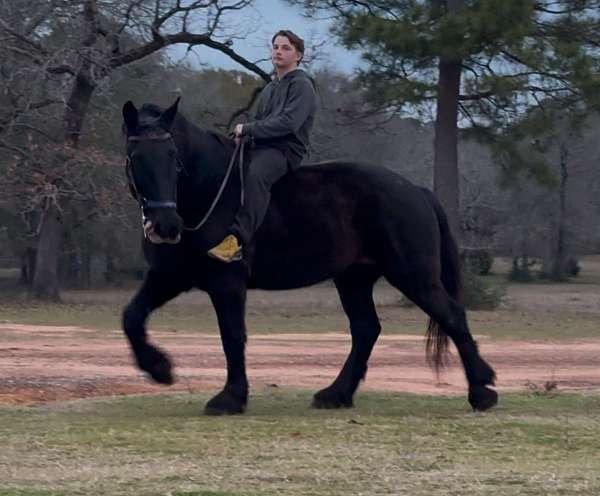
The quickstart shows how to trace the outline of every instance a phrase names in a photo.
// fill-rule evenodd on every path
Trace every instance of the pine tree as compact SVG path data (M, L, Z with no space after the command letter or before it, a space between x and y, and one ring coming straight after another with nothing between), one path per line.
M585 102L588 107L600 108L600 0L380 0L371 2L324 0L295 1L303 4L310 15L324 9L338 17L333 32L347 48L361 50L366 64L359 72L359 79L368 88L371 104L382 111L422 113L434 107L436 111L436 126L434 172L434 189L446 208L454 233L458 235L458 199L457 126L473 126L480 130L496 132L510 126L533 107L543 107L546 101L567 109Z

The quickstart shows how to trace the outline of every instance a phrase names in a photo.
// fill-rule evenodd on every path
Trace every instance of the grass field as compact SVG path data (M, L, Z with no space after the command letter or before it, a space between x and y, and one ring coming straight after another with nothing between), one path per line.
M473 333L499 339L565 339L598 337L598 317L600 313L600 256L584 257L580 276L568 283L552 284L546 282L527 284L507 284L506 289L506 302L496 311L472 311L468 313ZM299 290L274 292L250 291L248 298L247 321L249 331L253 333L342 331L347 329L347 321L332 283ZM62 304L47 304L31 303L22 297L0 293L0 323L71 325L95 329L120 329L121 311L133 294L134 288L88 291L64 291ZM206 294L195 291L181 296L155 312L151 318L149 328L161 330L173 329L217 333L216 317ZM428 320L419 309L399 305L401 296L399 292L383 282L376 287L375 298L385 334L422 334ZM505 285L509 263L505 260L496 260L490 279Z
M309 409L310 392L268 388L253 391L248 412L245 416L217 418L200 415L208 393L90 399L25 407L0 407L0 496L117 495L212 496L312 495L509 496L600 495L600 395L536 391L503 395L498 409L485 414L472 414L464 397L423 396L361 392L353 410L323 411ZM468 312L472 331L496 339L549 339L598 338L598 317L600 313L600 261L591 258L575 283L508 285L506 306L491 312ZM325 285L305 291L277 293L253 292L249 295L248 323L249 333L342 331L348 327L332 286ZM120 328L120 312L132 291L65 292L62 305L34 305L18 298L0 300L0 323L72 325L101 330ZM158 312L150 321L150 329L177 329L218 334L214 312L203 294L187 294ZM427 319L418 309L399 306L397 293L382 285L375 296L385 333L423 334Z
M515 339L552 340L600 337L598 326L598 314L561 311L531 311L519 310L473 311L468 313L471 330L474 334L490 336L495 339ZM70 303L55 305L0 302L0 323L12 323L77 326L102 330L121 329L120 314L123 304L93 303ZM317 333L345 331L348 327L347 320L341 309L336 307L300 309L286 309L275 306L271 308L249 308L247 315L248 332L253 334L289 332ZM184 303L168 305L151 316L149 330L181 330L203 332L218 335L218 329L214 311L210 307ZM384 334L423 334L427 324L427 317L419 309L388 306L381 306L378 310Z
M499 409L487 414L470 414L463 398L364 393L354 410L322 411L309 409L309 394L268 389L255 393L245 417L207 417L198 415L206 396L188 395L141 396L108 400L78 401L37 407L0 409L0 496L69 495L277 495L489 495L600 495L600 397L564 394L505 395Z

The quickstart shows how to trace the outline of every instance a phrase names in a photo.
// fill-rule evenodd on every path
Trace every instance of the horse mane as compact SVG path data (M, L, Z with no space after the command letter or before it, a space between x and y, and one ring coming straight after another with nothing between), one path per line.
M151 117L159 117L165 109L161 107L158 105L151 103L144 103L139 110L140 115L141 114L150 114Z
M178 112L174 124L175 128L193 129L209 136L217 141L222 145L226 147L232 147L232 140L222 134L215 131L202 128L190 121L180 112ZM144 126L150 126L156 123L156 121L165 110L163 107L152 103L145 103L140 107L139 112L140 118L144 120L140 123Z

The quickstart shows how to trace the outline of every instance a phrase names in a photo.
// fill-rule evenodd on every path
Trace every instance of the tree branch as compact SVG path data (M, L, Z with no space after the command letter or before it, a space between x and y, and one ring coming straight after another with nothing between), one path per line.
M264 86L254 89L250 98L247 104L243 107L235 111L231 116L228 121L226 125L226 129L230 129L234 122L236 118L248 111L252 107L258 96L264 88Z
M38 14L30 19L28 23L24 26L23 31L24 35L29 35L39 27L52 14L57 5L57 0L50 0L46 5Z
M243 66L258 75L264 80L268 82L271 80L271 76L255 64L240 55L231 48L228 44L216 41L206 34L196 34L181 32L174 34L166 35L155 39L141 46L110 58L107 65L111 68L116 68L148 56L166 46L172 45L180 43L192 46L201 45L207 46L223 53Z
M33 48L38 52L47 57L51 55L45 50L43 46L33 40L11 28L1 17L0 20L0 27L15 38Z

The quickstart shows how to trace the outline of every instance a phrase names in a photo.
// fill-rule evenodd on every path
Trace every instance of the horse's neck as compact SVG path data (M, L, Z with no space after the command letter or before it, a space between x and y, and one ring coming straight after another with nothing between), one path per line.
M202 184L204 188L218 187L224 178L234 149L219 141L214 137L205 132L199 132L194 141L185 165L190 176L194 179L196 183Z
M180 177L179 194L180 209L185 221L189 223L198 222L208 211L216 197L225 177L233 150L210 135L202 133L192 138L192 145L186 149L186 153L182 160L185 170ZM236 170L232 170L231 174L211 217L210 225L230 224L236 209L239 189L239 178Z

